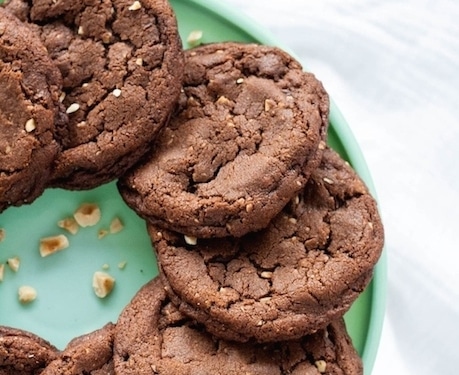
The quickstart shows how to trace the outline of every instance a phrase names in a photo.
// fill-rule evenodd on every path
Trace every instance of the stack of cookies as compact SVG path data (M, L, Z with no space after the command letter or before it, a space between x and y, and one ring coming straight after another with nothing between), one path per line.
M361 374L361 364L347 337L342 317L369 282L383 246L383 230L375 202L362 181L345 161L325 144L328 121L328 97L319 81L311 74L303 72L302 67L290 56L277 48L229 42L202 46L185 52L185 70L183 88L177 107L169 123L156 138L152 151L118 181L119 192L129 206L145 219L160 268L160 277L144 287L125 310L118 321L114 362L120 373L148 373L146 368L154 368L157 374L207 373L238 374L283 374L298 373Z
M343 159L326 145L329 99L321 83L286 52L274 47L229 42L210 44L182 51L175 16L167 0L90 0L86 1L10 0L0 12L0 212L10 206L33 202L47 187L87 190L116 179L121 197L146 223L161 273L142 288L122 312L117 323L72 341L63 352L33 334L0 326L0 374L362 374L362 364L346 331L343 316L368 284L383 247L383 229L376 204L362 180Z

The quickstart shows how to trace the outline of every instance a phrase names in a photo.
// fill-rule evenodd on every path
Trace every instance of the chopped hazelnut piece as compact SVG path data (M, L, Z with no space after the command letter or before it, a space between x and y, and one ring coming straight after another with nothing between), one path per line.
M330 184L330 185L334 183L333 180L329 179L331 178L324 177L323 180L325 182L328 184Z
M324 141L320 141L318 148L320 150L324 150L326 147L326 143Z
M82 35L84 34L84 30L82 26L79 26L78 31L77 30L78 35Z
M0 229L0 242L1 242L5 239L6 235L6 233L5 229L1 228Z
M189 245L196 245L197 243L197 238L193 236L190 236L184 235L185 242Z
M73 113L79 110L80 106L78 103L73 103L66 109L66 113L69 114Z
M43 257L49 256L57 252L65 249L69 246L69 242L66 236L61 234L61 235L46 237L40 239L40 244L39 248L40 254Z
M106 263L102 265L102 269L107 270L110 268L108 264Z
M143 59L141 58L137 58L135 62L137 64L135 65L142 66L143 64Z
M266 99L264 103L264 108L265 112L269 112L270 110L276 106L276 102L272 99Z
M121 90L117 88L113 90L112 94L116 97L120 97L121 95Z
M64 100L66 96L66 93L64 92L62 92L59 97L59 101L61 104Z
M101 217L101 213L100 209L97 204L89 203L83 203L75 212L73 216L78 224L82 227L94 226L98 223Z
M242 78L240 78L236 80L237 85L238 84L242 84L244 81L244 79Z
M4 278L4 272L5 266L2 262L2 264L0 264L0 282L2 282Z
M115 217L111 222L109 228L111 234L114 234L118 233L123 230L124 226L120 219L117 217Z
M129 6L128 10L133 11L138 10L142 8L141 2L136 0L136 1L133 2L131 6Z
M269 271L265 271L261 272L260 276L265 279L271 279L273 275L273 272Z
M109 231L106 229L100 229L98 232L98 236L97 234L98 239L101 239L105 237L109 234Z
M101 298L105 298L106 296L110 294L113 289L115 284L115 280L112 276L107 273L99 271L96 271L93 276L92 286L95 293L97 297Z
M30 286L25 285L20 287L19 287L18 291L19 301L22 303L29 303L35 300L37 296L37 292L36 289Z
M25 130L30 133L31 132L36 129L36 123L34 119L32 118L28 120L27 120L25 124Z
M123 262L118 263L118 268L122 270L123 269L126 267L127 263L126 261L121 261Z
M315 365L320 373L324 373L326 370L326 361L322 360L317 360L316 362L315 360Z
M57 225L61 228L65 229L66 230L70 233L74 235L78 232L79 228L79 226L75 219L73 217L69 217L58 221Z
M20 258L17 256L10 258L7 261L7 263L9 267L12 271L16 272L19 270L20 264Z
M203 36L203 31L201 30L193 30L195 31L191 31L187 38L187 43L192 47L196 46L200 44Z

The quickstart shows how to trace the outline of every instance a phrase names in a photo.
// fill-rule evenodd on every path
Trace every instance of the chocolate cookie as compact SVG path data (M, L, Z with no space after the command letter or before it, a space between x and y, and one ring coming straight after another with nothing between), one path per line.
M57 357L58 350L48 342L41 338L29 332L4 326L0 326L0 375L33 375L38 374L53 360Z
M177 111L169 124L158 137L152 152L145 158L143 163L121 178L118 185L122 196L129 206L153 224L196 237L221 237L229 235L238 236L263 228L305 184L311 172L319 163L323 148L328 121L328 97L321 84L312 74L303 72L301 65L286 53L274 47L229 42L208 45L186 51L184 86Z
M175 16L167 0L115 0L63 1L33 0L25 12L23 4L15 0L6 6L22 17L39 25L41 37L51 57L62 73L65 95L62 99L69 117L68 127L59 128L59 137L63 150L56 162L51 185L71 189L88 189L117 178L136 162L146 151L159 130L167 121L179 95L183 72L183 55Z
M353 347L342 320L337 320L313 335L304 337L294 341L265 344L227 342L212 336L199 325L178 311L168 298L161 282L158 278L145 285L137 294L121 314L116 327L114 360L116 373L127 375L131 374L184 375L200 374L205 375L223 374L228 375L250 374L254 375L309 374L328 374L355 375L362 374L362 363Z
M73 339L54 361L51 362L40 375L107 375L114 374L113 359L113 345L115 329L115 325L110 323L102 328L85 335Z
M37 35L12 14L0 7L0 212L9 206L30 203L42 193L49 180L53 162L59 150L59 146L55 139L55 123L66 119L59 115L59 98L62 80L59 70L52 64L45 47Z
M383 246L383 229L375 202L362 181L345 161L330 149L326 149L320 167L315 170L303 191L287 205L265 230L247 235L241 238L198 239L196 245L190 245L182 235L150 225L148 229L156 251L162 277L170 297L180 310L203 324L216 336L237 341L246 341L253 338L261 342L284 340L297 338L325 327L330 321L343 315L369 282Z

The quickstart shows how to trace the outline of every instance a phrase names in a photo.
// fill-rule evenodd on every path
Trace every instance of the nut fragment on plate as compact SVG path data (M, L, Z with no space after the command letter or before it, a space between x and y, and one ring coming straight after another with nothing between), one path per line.
M111 234L115 234L118 233L123 230L124 226L121 220L117 217L115 217L111 222L109 228Z
M82 227L94 226L99 222L101 217L101 213L100 209L98 205L93 203L83 203L75 212L73 216L78 224Z
M12 271L16 272L19 270L20 264L20 258L17 256L10 258L7 261L7 263L9 267Z
M46 237L40 239L40 244L39 249L41 257L45 257L53 254L57 252L65 249L69 247L69 243L68 239L65 235L61 234L61 235Z
M194 30L192 31L191 31L187 38L187 42L190 47L194 47L199 45L201 43L203 35L203 31L201 30Z
M74 235L78 232L79 228L79 226L76 220L72 217L68 217L58 221L57 225L61 228L62 228L66 230L70 233Z
M27 303L31 302L35 300L37 296L37 292L36 289L30 286L26 285L19 287L18 292L19 301L22 303Z
M100 298L104 298L111 293L113 289L115 284L115 280L112 276L105 272L100 271L96 271L93 276L92 286L96 296Z
M4 272L5 266L2 262L2 264L0 264L0 282L2 282L4 278Z
M6 235L5 229L4 228L0 228L0 242L1 242L5 239Z

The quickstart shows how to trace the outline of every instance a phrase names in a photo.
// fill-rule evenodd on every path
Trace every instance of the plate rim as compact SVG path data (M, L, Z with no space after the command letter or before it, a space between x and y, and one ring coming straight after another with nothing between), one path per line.
M371 307L365 342L362 355L365 374L371 374L380 344L387 300L387 254L384 246L379 260L374 269L373 276L368 288L371 288ZM204 9L225 20L257 41L262 44L278 46L299 60L307 72L307 64L296 56L295 52L286 46L282 41L252 18L244 13L233 9L225 2L213 0L174 0L174 1L191 4ZM378 203L378 209L381 210L374 183L366 161L359 145L349 125L334 100L330 96L330 106L329 123L343 145L350 163L364 181L372 195Z

